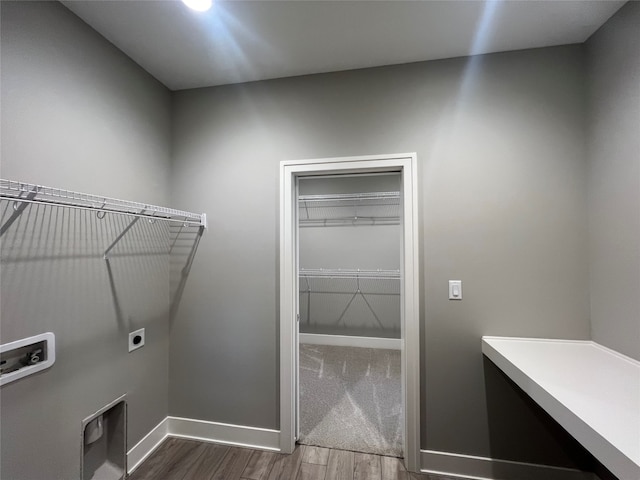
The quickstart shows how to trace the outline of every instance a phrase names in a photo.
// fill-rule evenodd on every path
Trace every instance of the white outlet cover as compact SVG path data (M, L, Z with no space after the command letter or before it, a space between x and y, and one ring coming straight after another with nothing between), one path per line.
M145 342L145 329L144 328L131 332L129 335L129 344L128 351L131 352L144 346Z

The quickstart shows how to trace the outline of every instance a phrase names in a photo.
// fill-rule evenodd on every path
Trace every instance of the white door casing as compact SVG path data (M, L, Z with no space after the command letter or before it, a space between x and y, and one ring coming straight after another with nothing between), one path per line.
M402 379L402 395L405 419L403 444L405 465L409 471L419 472L420 444L420 374L419 283L418 203L416 161L416 153L285 161L280 163L280 448L283 453L290 453L294 450L297 427L298 394L297 390L298 288L297 188L297 177L335 174L385 172L401 172L403 222L402 220L401 297L402 352L401 357Z

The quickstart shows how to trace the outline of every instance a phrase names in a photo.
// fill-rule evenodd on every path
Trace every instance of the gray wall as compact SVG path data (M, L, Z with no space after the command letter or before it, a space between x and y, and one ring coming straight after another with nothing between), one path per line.
M176 207L208 212L212 224L202 241L171 333L170 414L257 427L278 428L278 232L279 190L278 167L281 160L417 151L419 161L422 343L422 448L543 463L572 464L561 443L520 397L487 395L480 344L482 334L588 339L590 335L584 106L584 61L580 45L499 54L177 92L173 97L173 140L172 201ZM447 280L463 280L464 301L447 301ZM500 425L509 425L508 435L497 435Z
M573 465L576 457L570 444L480 355L480 335L503 335L590 338L638 358L639 243L638 104L638 3L630 2L588 42L588 74L580 46L559 47L178 92L171 97L167 90L63 7L55 2L1 2L1 176L208 213L212 226L202 239L189 277L172 278L196 241L191 239L168 262L169 227L140 223L119 247L108 269L101 257L104 247L127 224L124 217L108 216L104 222L89 214L59 209L30 207L2 238L1 343L52 329L58 337L58 361L52 369L1 388L2 478L75 478L79 468L80 420L122 393L129 394L129 447L169 413L173 415L278 429L278 168L279 160L416 151L419 163L422 294L422 448L534 462ZM147 327L147 347L131 355L126 353L126 332L141 326ZM447 301L447 279L463 279L464 301ZM169 298L182 299L176 315L169 320ZM10 205L0 204L0 222L8 218ZM610 286L621 278L627 290Z
M108 215L101 221L91 213L58 208L36 206L28 207L2 238L1 317L2 343L48 331L56 333L57 361L52 368L0 388L2 436L0 477L18 480L79 478L81 420L125 392L128 396L129 416L128 444L130 448L168 414L169 261L167 225L140 222L116 248L109 266L101 257L106 247L127 224L129 217ZM1 143L2 177L150 203L167 204L170 145L170 93L114 47L57 2L0 2L1 7ZM127 353L127 332L145 326L147 346L131 354ZM13 210L8 202L0 202L0 222L4 223Z
M310 278L300 280L300 333L348 335L400 338L400 280L364 279L358 283L355 279ZM299 263L301 268L384 270L400 270L401 228L399 224L372 225L364 218L361 222L324 226L301 224L299 231ZM400 174L380 175L343 176L324 178L302 178L299 182L299 195L309 195L340 193L388 192L400 190ZM320 215L347 215L356 211L350 208L340 210L323 208L314 213L311 206L311 218L316 218ZM376 214L376 208L361 208L362 216ZM389 214L390 208L382 206L377 209L377 215ZM305 207L301 207L301 218L305 217ZM359 290L363 295L353 295Z
M592 336L595 341L634 358L640 360L640 115L640 2L628 2L599 30L587 42L589 90L589 133L588 137L591 310Z

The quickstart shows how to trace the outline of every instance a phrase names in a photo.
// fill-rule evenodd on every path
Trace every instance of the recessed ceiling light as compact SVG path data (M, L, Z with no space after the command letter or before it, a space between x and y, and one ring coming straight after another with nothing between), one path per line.
M212 5L212 0L182 0L182 2L190 8L194 10L202 12L206 11L210 9Z

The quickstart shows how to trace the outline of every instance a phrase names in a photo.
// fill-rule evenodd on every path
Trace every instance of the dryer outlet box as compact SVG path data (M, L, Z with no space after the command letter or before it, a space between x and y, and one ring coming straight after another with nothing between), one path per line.
M144 328L131 332L129 335L129 344L128 351L131 352L144 346L145 342L145 329Z

